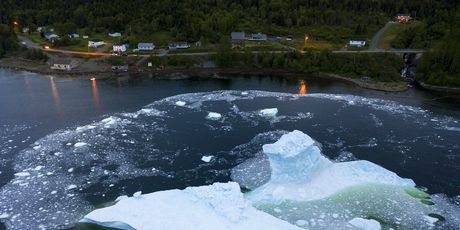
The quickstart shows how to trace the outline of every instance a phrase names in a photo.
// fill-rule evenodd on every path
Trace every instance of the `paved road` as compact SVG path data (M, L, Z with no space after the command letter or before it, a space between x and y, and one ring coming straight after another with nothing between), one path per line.
M344 51L340 50L332 51L332 53L392 53L397 54L414 53L423 53L427 51L425 50L407 49L397 49L385 50L377 49L375 50L360 50Z
M395 23L393 22L388 22L385 26L380 29L375 35L372 40L369 47L369 50L375 51L378 50L378 47L377 47L380 40L385 31L389 28Z

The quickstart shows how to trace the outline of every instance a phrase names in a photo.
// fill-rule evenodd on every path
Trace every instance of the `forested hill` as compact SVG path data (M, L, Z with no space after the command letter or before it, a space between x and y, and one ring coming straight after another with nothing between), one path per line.
M419 18L444 18L455 5L458 0L442 0L438 1L428 0L238 0L159 0L155 1L135 0L30 0L1 0L0 5L0 23L9 24L15 20L29 27L51 25L62 29L64 33L83 28L96 32L118 31L136 34L140 36L159 30L171 31L174 37L180 39L197 40L204 36L213 41L217 41L220 36L234 30L257 31L274 34L287 33L305 33L306 28L313 31L319 36L331 41L335 37L364 34L369 30L375 30L382 25L397 13L409 13Z

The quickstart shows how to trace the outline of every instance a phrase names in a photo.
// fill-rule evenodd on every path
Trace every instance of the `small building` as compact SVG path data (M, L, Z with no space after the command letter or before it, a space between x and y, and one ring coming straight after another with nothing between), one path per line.
M59 36L55 34L45 34L46 41L47 40L54 40L59 38Z
M23 27L22 30L23 33L28 33L30 31L28 27Z
M104 41L97 39L93 40L88 41L88 47L92 47L96 48L100 46L102 46L106 43Z
M231 36L232 48L240 48L244 47L246 38L245 32L231 32Z
M267 39L267 35L265 34L259 33L255 33L257 34L252 34L250 39L248 40L253 41L266 41Z
M349 42L348 47L355 48L362 48L366 45L366 41L363 39L351 39Z
M87 35L83 35L83 39L88 39L90 37Z
M409 15L411 14L397 14L395 18L397 22L398 21L400 23L407 23L413 18Z
M53 64L50 68L50 69L55 70L69 71L72 70L72 65L67 63L57 63Z
M246 40L245 33L246 32L231 32L231 37L232 41L242 41Z
M169 42L168 47L170 49L185 49L190 48L190 44L189 46L188 42L183 42L171 41L173 42Z
M113 45L113 52L121 53L126 52L127 48L126 45L122 44L123 45Z
M155 45L152 43L138 43L138 46L137 47L139 51L153 51L155 49Z
M70 39L71 38L78 38L81 36L79 34L73 33L68 35Z
M44 32L45 28L43 27L37 27L37 32L40 32L38 33L43 32Z
M120 32L112 32L108 34L108 36L113 37L121 37L122 36Z

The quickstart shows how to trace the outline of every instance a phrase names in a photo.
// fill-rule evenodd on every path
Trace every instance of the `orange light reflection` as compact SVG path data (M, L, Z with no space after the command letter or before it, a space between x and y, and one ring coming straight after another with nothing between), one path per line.
M91 79L92 85L92 89L93 99L94 105L96 110L99 111L101 110L100 104L100 100L98 91L96 79Z
M307 85L305 81L303 80L301 80L300 83L299 90L299 94L303 95L307 94Z

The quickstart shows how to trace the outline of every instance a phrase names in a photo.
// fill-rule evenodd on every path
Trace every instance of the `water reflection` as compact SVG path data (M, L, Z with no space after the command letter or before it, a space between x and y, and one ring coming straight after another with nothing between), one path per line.
M307 85L305 80L301 80L300 82L299 91L298 93L302 95L308 94L307 93Z
M92 88L93 100L94 106L96 110L96 111L100 112L101 110L99 94L98 90L97 85L96 79L91 79L92 84Z
M54 77L49 77L51 89L52 96L54 103L55 108L59 116L62 117L62 112L60 104L60 99L59 94L55 81Z

